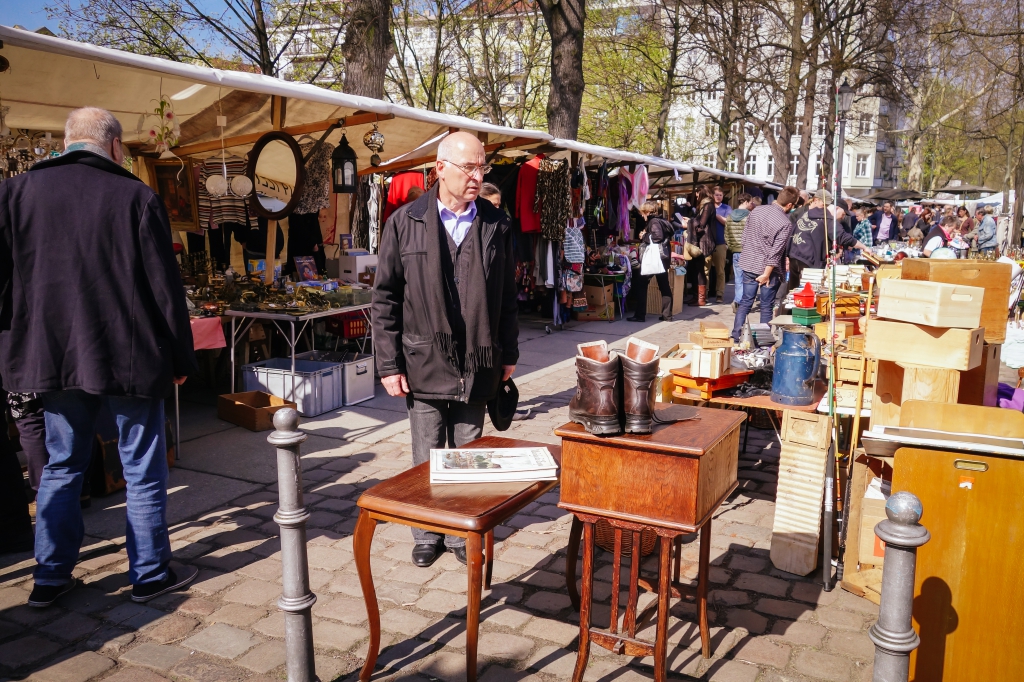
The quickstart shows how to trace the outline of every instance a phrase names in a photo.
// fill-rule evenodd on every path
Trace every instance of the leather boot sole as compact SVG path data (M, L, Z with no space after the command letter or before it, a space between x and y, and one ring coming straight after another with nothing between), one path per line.
M617 416L605 416L599 417L575 413L570 413L570 418L573 422L578 423L584 426L588 433L595 435L618 435L622 433L622 428Z
M625 417L625 433L648 434L652 433L653 425L653 418L637 416L627 414Z

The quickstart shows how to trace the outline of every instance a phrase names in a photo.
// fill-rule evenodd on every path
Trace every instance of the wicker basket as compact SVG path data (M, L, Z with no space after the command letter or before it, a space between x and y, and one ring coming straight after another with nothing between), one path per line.
M595 525L595 541L598 546L609 552L614 553L615 539L615 529L607 520L599 519ZM641 556L646 557L653 553L658 541L658 536L651 528L645 528L641 533ZM624 555L632 553L632 531L623 528L622 533L621 548Z

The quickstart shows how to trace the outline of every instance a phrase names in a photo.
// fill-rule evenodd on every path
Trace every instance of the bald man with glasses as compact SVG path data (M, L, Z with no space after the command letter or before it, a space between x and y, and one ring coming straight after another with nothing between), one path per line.
M460 447L481 436L487 402L495 397L500 383L513 374L518 357L517 296L512 231L508 216L479 195L489 168L483 146L474 135L459 131L444 138L438 148L436 167L438 180L426 194L398 209L387 221L381 234L372 308L372 320L377 371L390 396L405 397L410 421L414 465L428 461L430 448ZM464 566L467 562L464 538L441 535L414 528L413 562L419 567L428 567L448 548Z

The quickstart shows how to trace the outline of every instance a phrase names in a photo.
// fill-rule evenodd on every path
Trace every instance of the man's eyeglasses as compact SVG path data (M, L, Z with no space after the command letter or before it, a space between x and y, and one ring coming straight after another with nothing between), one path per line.
M491 172L492 166L490 165L469 166L460 164L446 160L442 160L445 164L449 164L458 168L468 176L473 178L479 171L481 179L486 175Z

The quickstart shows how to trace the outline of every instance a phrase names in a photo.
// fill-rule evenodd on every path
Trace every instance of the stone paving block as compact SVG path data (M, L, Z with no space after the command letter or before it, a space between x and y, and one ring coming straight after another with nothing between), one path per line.
M312 546L308 548L308 559L310 567L333 571L343 568L353 560L353 556L351 553L330 547Z
M402 609L392 609L381 615L381 627L385 630L400 633L404 635L412 637L419 636L431 624L432 620L410 610Z
M445 571L425 585L429 589L439 589L459 594L466 594L468 587L467 575L463 572L455 571Z
M454 652L441 650L432 654L416 667L418 673L429 678L440 680L444 682L460 682L467 678L466 663L465 655ZM480 663L479 659L477 663L479 673Z
M125 602L103 614L104 619L121 626L132 629L139 629L165 616L164 612L133 602Z
M399 606L409 605L414 603L420 598L422 591L419 586L406 583L394 582L388 582L376 585L377 598L379 602L387 601ZM344 589L345 594L356 597L362 600L362 594L357 582L356 589Z
M493 602L506 603L517 603L522 600L523 592L523 588L513 584L501 582L493 582L490 590L483 590L483 598Z
M41 661L52 655L61 649L60 645L36 635L30 635L0 645L0 666L13 670Z
M351 656L315 654L314 657L315 668L318 676L323 682L329 682L338 679L347 673L360 670L365 656L365 652L359 660ZM382 637L382 647L385 641Z
M800 581L793 583L791 595L793 599L823 606L833 604L845 590L840 589L834 589L830 592L825 592L820 584Z
M767 637L749 637L739 642L733 650L733 659L756 664L769 665L779 669L785 669L790 659L791 647L785 644L778 643Z
M528 609L538 610L546 613L555 614L571 606L571 602L567 594L540 591L535 593L528 598L524 605Z
M232 546L222 548L198 558L193 563L201 566L220 571L230 572L238 569L257 560L258 555L247 551L239 551Z
M764 559L748 556L741 554L733 554L730 558L729 563L729 567L736 570L753 573L757 573L765 568L768 562Z
M552 540L551 534L541 534L524 531L518 531L504 541L512 544L538 548L547 546Z
M145 631L146 637L161 644L165 644L181 640L190 634L200 623L195 619L179 615L171 614L159 620Z
M729 628L743 628L752 634L763 634L766 630L768 621L765 617L746 609L730 609L726 611L726 623Z
M741 573L734 583L735 589L753 591L778 597L785 596L790 586L789 582L765 575L750 573Z
M84 647L91 650L98 650L106 654L115 656L132 644L136 638L135 632L126 632L118 628L108 626L104 626L93 633L85 643Z
M171 609L184 615L205 616L215 612L220 605L216 602L200 597L191 597L186 593L168 593L147 603L152 606L163 609Z
M524 610L502 604L484 609L481 614L481 624L489 626L499 626L512 629L517 629L532 618L532 614Z
M341 596L332 598L320 598L313 608L313 613L319 617L332 619L352 625L358 625L366 622L367 618L365 603L360 599Z
M336 649L340 651L346 651L352 648L355 644L369 636L367 628L358 628L329 621L321 621L313 624L313 636L314 644L318 646Z
M282 587L276 584L258 580L249 579L231 588L221 596L226 601L254 606L260 606L275 602L282 593Z
M185 540L173 542L171 546L173 558L179 561L190 561L206 553L212 549L212 545L199 542L192 542Z
M847 659L811 650L797 651L794 657L794 667L796 671L814 679L827 680L831 682L844 682L850 678L851 664Z
M101 622L82 614L71 612L40 628L39 631L64 642L73 642L90 635L101 627Z
M258 673L266 673L285 664L286 658L286 652L285 643L281 641L268 641L254 648L239 659L236 664Z
M233 530L215 535L212 539L214 544L223 547L231 546L242 551L248 550L266 540L267 536L245 528L238 528Z
M267 610L262 608L257 608L235 603L231 603L223 606L219 609L208 616L205 620L210 623L223 623L239 627L249 627L267 614Z
M179 647L145 643L131 649L120 656L120 660L130 663L162 671L168 670L189 656L189 652Z
M280 560L276 558L266 558L254 562L239 569L237 573L253 578L270 582L275 582L281 579L283 570L282 564Z
M445 614L450 613L461 615L465 613L466 607L466 597L438 590L429 590L416 602L415 607L422 610Z
M104 682L166 682L167 678L163 677L148 669L132 666L128 666L122 668L109 677L104 678Z
M858 597L844 590L841 589L832 591L839 593L834 604L836 607L857 612L863 614L877 618L879 606L866 599Z
M581 628L560 621L542 617L534 617L522 630L524 635L553 642L563 647L567 647L578 638Z
M502 561L532 568L542 568L550 562L552 556L547 551L520 546L510 545L501 553L500 558Z
M560 680L566 680L571 679L576 663L576 653L549 646L543 646L530 657L528 667L537 671L551 675ZM592 655L590 659L583 680L596 680L608 677L612 680L614 672L621 668L622 660L613 661L608 658L600 658Z
M731 606L738 606L748 604L750 600L748 593L736 590L724 590L716 589L709 592L708 600L712 604L719 604Z
M172 674L175 680L185 679L194 682L240 682L249 675L248 671L199 655L195 655L187 658L175 667Z
M706 679L710 682L753 682L758 676L759 670L756 666L736 661L716 661L710 665L706 674Z
M831 651L852 656L859 659L874 660L875 648L866 632L834 632L829 638L827 646Z
M489 632L482 635L479 639L478 654L484 656L505 660L525 660L535 646L533 640L528 638L510 634Z
M274 611L269 615L253 624L252 629L262 634L273 637L281 638L285 637L284 613L280 611Z
M22 628L15 624L4 621L0 621L0 640L3 640L23 632Z
M181 643L184 647L222 658L234 659L261 641L250 633L223 623L218 623L210 626Z
M565 579L564 574L559 575L551 572L538 570L526 573L518 577L517 582L523 583L532 587L548 589L556 589L565 587Z
M234 573L224 573L216 571L206 570L201 570L194 582L190 584L189 591L197 592L209 595L215 594L238 582L243 579L242 575Z
M814 612L818 622L828 628L832 629L849 630L858 631L862 629L864 620L861 615L847 611L842 610L832 606L818 607Z
M773 626L770 634L793 644L812 646L818 646L827 633L826 627L813 623L785 621L779 620Z
M25 590L15 587L0 588L0 611L2 611L17 606L26 604L29 595Z
M102 674L114 666L114 661L107 657L87 650L53 664L49 664L36 671L29 677L29 681L48 682L84 682Z
M813 612L813 608L801 603L776 599L762 598L757 601L755 608L759 612L767 614L795 620L809 620Z
M352 500L337 498L326 498L316 503L315 508L319 510L325 510L344 514L351 513L357 504Z
M311 513L307 523L308 527L313 528L329 528L337 524L346 518L339 514L325 510L317 509Z
M432 580L438 574L439 570L435 565L423 568L417 567L411 564L404 563L400 563L391 570L383 579L383 581L394 580L410 584L423 585ZM461 574L464 589L467 583L466 573Z

